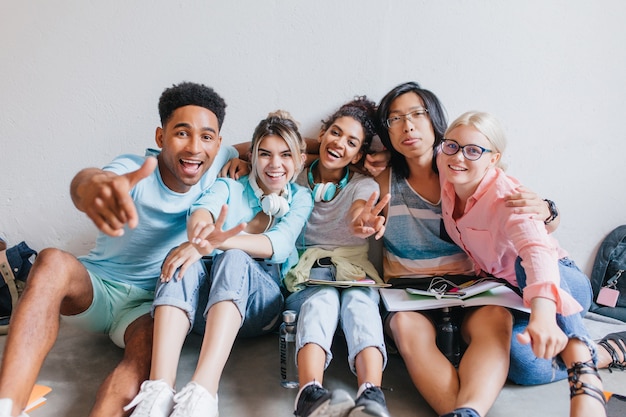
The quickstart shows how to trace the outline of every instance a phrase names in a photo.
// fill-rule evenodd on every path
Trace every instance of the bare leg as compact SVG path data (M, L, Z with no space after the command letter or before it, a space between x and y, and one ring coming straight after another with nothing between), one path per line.
M321 384L323 383L324 367L326 360L326 353L322 347L314 343L308 343L299 350L297 359L298 363L298 374L300 385L301 387L310 382L315 380Z
M97 392L95 404L90 413L91 417L99 416L104 417L129 415L132 411L124 412L122 408L133 399L139 391L140 384L148 378L150 369L153 328L153 319L148 315L144 315L130 324L125 333L125 347L123 359L107 377Z
M425 316L417 312L398 312L393 315L389 323L389 327L399 351L403 358L410 376L417 389L428 403L439 415L454 409L459 389L459 382L457 371L439 350L436 344L436 331L432 322Z
M469 407L474 409L482 416L486 415L498 396L506 380L509 366L510 350L510 342L512 331L512 315L504 308L496 306L486 306L467 314L461 331L468 344L468 348L464 354L458 370L460 385L455 407L445 411L449 412L458 407Z
M357 354L355 361L355 366L357 374L358 387L367 382L379 387L382 383L383 361L383 357L379 349L375 347L367 347Z
M589 395L583 394L572 397L570 404L570 417L596 416L597 417L606 416L606 410L604 406L601 402ZM566 347L560 354L567 368L571 368L575 362L587 362L591 361L591 355L589 349L584 343L577 339L570 339ZM602 391L602 383L600 379L594 375L588 374L581 374L580 381L596 387Z
M93 296L93 291L88 273L80 262L71 254L55 249L44 249L39 253L31 270L25 290L11 320L11 327L5 347L0 374L0 398L9 398L13 400L14 407L12 414L19 415L26 405L28 398L44 360L57 338L59 327L59 313L74 314L84 311L90 306Z
M189 329L190 325L186 312L176 307L164 305L156 307L154 314L154 333L152 351L152 364L150 372L150 380L155 380L162 379L173 388L175 384L178 365L182 348Z
M206 327L201 350L197 367L192 379L204 387L214 396L216 396L219 384L224 367L228 358L242 322L242 318L237 308L233 302L229 301L223 301L215 304L208 310Z

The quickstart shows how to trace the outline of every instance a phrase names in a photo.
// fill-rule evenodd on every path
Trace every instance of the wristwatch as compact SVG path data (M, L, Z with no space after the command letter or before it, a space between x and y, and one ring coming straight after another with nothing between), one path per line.
M559 213L556 207L556 205L553 201L548 199L544 199L544 201L548 204L549 212L550 210L550 215L544 222L546 225L550 223L558 217Z

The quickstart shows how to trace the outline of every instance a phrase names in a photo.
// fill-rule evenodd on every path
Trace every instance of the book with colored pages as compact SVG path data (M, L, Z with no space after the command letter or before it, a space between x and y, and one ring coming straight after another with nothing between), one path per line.
M44 385L36 384L33 388L28 401L25 411L27 413L43 405L47 400L45 396L46 395L51 392L52 389L49 387Z
M492 286L484 285L479 293L477 288L471 290L467 288L459 290L460 294L454 295L450 294L437 297L434 293L425 295L418 290L390 288L381 288L379 291L385 305L389 311L416 311L458 306L467 307L471 307L489 305L497 305L527 312L531 312L529 308L525 306L521 297L511 289L501 284Z

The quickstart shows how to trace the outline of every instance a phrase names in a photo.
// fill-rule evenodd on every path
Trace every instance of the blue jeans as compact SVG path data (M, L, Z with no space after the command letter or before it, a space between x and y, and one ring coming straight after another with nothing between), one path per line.
M271 332L277 328L283 307L284 301L279 284L281 278L280 265L255 260L242 250L232 249L217 255L210 259L202 259L188 268L183 279L179 280L176 272L175 278L166 283L159 283L156 288L153 309L160 305L168 305L177 307L186 312L190 322L190 329L200 334L204 333L207 313L211 306L222 301L233 301L243 320L238 334L246 338Z
M298 311L296 343L296 353L307 343L314 343L320 346L326 353L325 369L332 360L331 346L338 323L341 322L341 326L345 336L348 349L348 361L352 372L356 374L355 363L356 356L364 349L368 347L377 347L383 356L383 369L387 362L387 357L379 308L379 302L380 298L377 289L365 287L352 287L343 289L327 286L310 286L289 296L286 301L286 308ZM331 270L326 268L317 268L321 270Z
M522 333L529 323L529 314L523 312L513 311L515 320L511 344L511 360L508 378L513 382L522 385L532 385L543 384L564 379L568 376L565 367L561 360L552 360L537 358L534 354L530 344L526 345L520 344L517 340L516 335ZM567 258L559 259L560 287L574 297L584 309L580 313L567 316L557 315L557 324L569 338L578 338L587 344L591 350L594 363L597 363L596 347L583 323L583 317L588 312L592 298L592 292L590 282L586 275L579 269L573 261ZM519 288L523 289L526 285L526 275L519 258L516 263L516 277Z

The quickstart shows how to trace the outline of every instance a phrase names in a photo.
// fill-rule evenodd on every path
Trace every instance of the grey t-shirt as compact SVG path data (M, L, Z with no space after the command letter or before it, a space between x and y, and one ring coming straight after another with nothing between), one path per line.
M373 192L379 192L379 186L374 179L355 172L346 185L330 202L315 202L313 210L305 226L296 242L297 250L303 250L309 247L319 247L327 250L331 250L341 246L354 246L366 244L367 240L354 236L351 232L349 226L349 211L353 202L357 200L363 200L367 201ZM308 169L300 173L296 181L299 184L310 188L307 177Z

